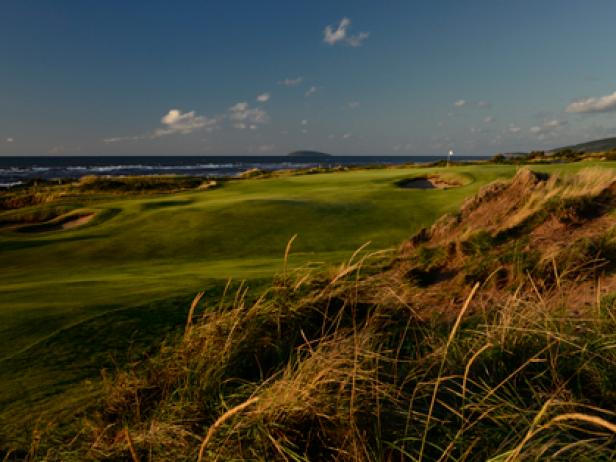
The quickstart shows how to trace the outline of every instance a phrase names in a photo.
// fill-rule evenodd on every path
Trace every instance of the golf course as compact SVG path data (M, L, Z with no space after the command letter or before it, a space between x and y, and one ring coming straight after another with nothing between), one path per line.
M518 166L483 163L450 167L365 169L307 175L281 174L266 178L228 180L216 188L152 194L68 194L56 200L75 216L88 217L72 226L12 225L0 229L0 439L11 439L32 430L40 415L73 415L80 405L96 396L102 370L113 371L155 349L184 324L194 293L205 290L204 300L216 302L226 285L244 284L254 295L284 269L286 244L295 236L286 262L290 268L309 267L323 271L348 259L361 245L372 251L395 248L422 228L430 225L443 214L457 210L464 200L492 181L514 177ZM592 166L615 168L616 163L592 161L569 164L535 165L532 170L564 174ZM414 189L400 186L410 178L434 176L451 186L431 189ZM18 213L28 214L41 205L21 208ZM15 215L15 210L0 212L0 219Z

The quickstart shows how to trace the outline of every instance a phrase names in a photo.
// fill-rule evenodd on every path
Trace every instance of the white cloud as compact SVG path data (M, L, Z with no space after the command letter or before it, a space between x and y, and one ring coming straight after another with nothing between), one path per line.
M493 116L489 116L485 117L484 120L483 120L485 124L489 124L493 123L495 119L494 118Z
M367 32L360 32L360 33L354 36L349 36L347 40L347 42L350 46L355 47L359 47L361 46L363 41L369 38L370 34Z
M467 103L467 101L463 99L460 99L454 103L454 107L459 108L460 108L464 107Z
M358 47L371 35L367 32L361 32L355 35L348 35L348 29L351 24L351 19L344 17L335 29L332 25L327 25L323 32L323 41L332 46L339 42L345 43L353 47Z
M567 125L567 121L561 121L554 119L545 122L541 125L531 127L530 130L531 133L537 135L540 140L544 140L547 136L552 134L563 126Z
M162 127L156 129L152 132L141 135L132 136L114 137L107 138L103 140L106 143L111 143L127 141L134 141L146 139L153 139L165 136L179 134L186 135L194 131L203 129L210 132L218 128L220 119L197 115L195 111L183 113L178 109L170 109L161 119Z
M127 141L133 141L142 140L151 137L151 134L150 136L146 135L138 135L136 136L131 136L115 137L111 137L103 139L104 144L105 143L113 143Z
M352 135L351 133L346 133L342 135L342 138L345 139L349 139Z
M14 142L14 138L10 137L8 137L7 139L6 137L6 142L8 143L12 143Z
M507 129L508 132L512 134L516 134L520 132L521 130L521 128L511 123Z
M204 129L213 130L218 123L217 118L209 118L205 116L197 116L194 110L183 114L179 109L172 109L160 119L163 127L155 130L152 136L154 138L170 135L177 134L185 135L199 129Z
M352 101L347 104L350 109L356 109L360 107L360 103L357 101Z
M312 86L306 91L305 96L306 97L308 97L312 95L317 92L318 88L316 86Z
M257 96L256 101L264 103L270 100L271 96L271 94L266 92Z
M599 97L592 97L575 101L569 104L566 109L566 112L573 113L599 113L616 111L616 92L611 94Z
M294 87L300 85L303 81L303 77L300 76L296 78L285 78L284 80L278 81L278 84L281 85L289 87Z
M247 129L256 130L258 126L269 122L269 116L266 111L259 108L250 108L247 102L240 102L229 108L229 119L234 122L234 127L240 129Z
M347 29L351 22L349 18L344 17L340 22L335 31L331 25L326 26L324 32L324 36L323 40L330 45L334 45L336 43L340 41L345 40L347 33Z
M308 121L305 119L301 121L301 125L304 126L308 125Z
M482 100L477 102L477 107L482 108L487 108L491 106L489 102L487 101Z

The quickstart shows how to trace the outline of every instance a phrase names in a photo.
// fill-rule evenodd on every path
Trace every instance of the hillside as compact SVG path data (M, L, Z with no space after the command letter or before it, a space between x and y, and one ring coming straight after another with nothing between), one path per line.
M488 460L492 461L543 460L609 461L616 455L616 333L616 174L610 169L586 169L575 175L536 173L523 168L510 180L501 180L484 187L456 211L417 233L394 252L367 253L360 249L336 271L284 270L267 291L250 301L243 288L213 301L199 295L192 304L182 337L162 347L161 352L106 379L104 399L87 413L64 443L50 436L40 444L49 460L108 460L149 458L155 460L404 460L441 461Z
M579 152L597 152L608 151L616 148L616 137L608 138L597 140L587 142L569 146L553 150L554 151L560 151L566 149L570 149Z

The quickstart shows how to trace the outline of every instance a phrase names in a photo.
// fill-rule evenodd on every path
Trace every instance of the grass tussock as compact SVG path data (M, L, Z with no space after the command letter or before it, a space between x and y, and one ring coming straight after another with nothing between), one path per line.
M139 192L170 192L198 188L205 184L211 183L200 178L176 175L150 175L148 176L119 176L115 177L107 176L85 176L80 179L77 184L77 189L81 192L109 192L116 193Z
M295 293L276 295L275 300L261 300L249 307L239 303L221 315L208 314L190 326L178 345L168 346L146 364L108 379L102 407L82 421L82 431L69 447L48 449L44 456L52 460L121 460L134 452L142 460L198 460L260 460L541 460L612 460L616 446L614 430L616 395L615 314L612 307L569 317L558 308L570 287L539 295L533 292L531 280L503 305L484 300L481 314L461 310L455 321L439 318L422 321L407 307L367 307L356 301L341 307L341 297L353 298L357 288L356 271L320 289L322 296L306 303L294 299Z
M489 187L467 204L456 217L445 219L406 244L393 260L386 253L369 254L359 251L335 272L309 274L285 270L268 291L253 300L244 286L213 301L199 293L190 310L184 332L164 344L159 353L105 378L102 400L76 422L70 438L48 431L26 455L33 460L106 460L457 461L611 461L616 457L616 282L610 227L615 202L612 196L613 177L590 171L575 179L546 178L522 172L510 182ZM569 234L545 239L547 231ZM524 234L510 231L524 226Z

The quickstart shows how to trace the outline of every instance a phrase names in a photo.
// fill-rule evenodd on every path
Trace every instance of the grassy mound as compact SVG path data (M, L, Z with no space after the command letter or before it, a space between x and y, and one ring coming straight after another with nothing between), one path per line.
M575 176L544 175L522 170L510 181L491 184L465 203L458 213L446 216L405 243L398 252L358 253L338 269L324 272L285 269L266 292L253 301L242 286L214 298L199 296L194 300L181 336L166 343L158 353L105 379L103 399L81 417L58 428L39 426L29 456L55 460L344 460L492 461L543 460L609 461L616 456L616 241L616 175L608 170L586 170Z
M80 179L77 185L77 189L81 192L110 192L114 193L141 192L168 192L193 189L198 187L205 183L203 179L194 177L174 175L153 175L151 176L129 176L125 177L89 176L85 176ZM209 184L206 180L205 184Z

